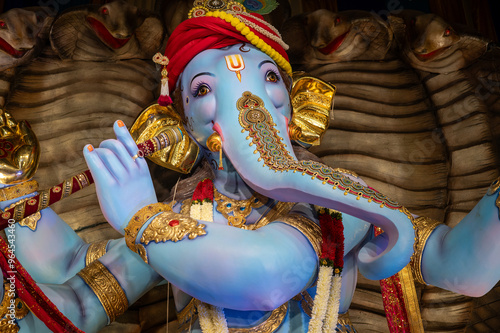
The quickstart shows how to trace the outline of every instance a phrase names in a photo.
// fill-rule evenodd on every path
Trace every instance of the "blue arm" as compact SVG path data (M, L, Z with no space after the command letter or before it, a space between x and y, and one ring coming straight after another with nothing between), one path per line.
M84 267L84 258L88 245L80 239L72 229L51 209L48 208L40 211L41 217L34 225L30 225L36 229L34 231L26 225L18 223L14 224L13 240L16 247L16 256L30 274L37 282L48 283L61 283ZM0 206L3 210L10 205L19 201L24 198L36 195L36 191L34 193L7 201L0 202Z
M194 297L214 305L239 310L272 310L299 293L310 284L316 276L317 256L306 237L293 227L280 223L273 223L254 231L243 230L228 226L208 222L206 227L207 235L191 240L185 239L176 243L172 242L149 243L146 247L150 265L161 275L182 290ZM288 279L291 275L295 279Z
M37 282L42 283L61 284L85 267L85 259L89 245L80 238L67 223L63 220L50 208L46 208L40 212L41 216L39 220L33 225L21 225L21 223L15 223L13 231L13 238L16 249L16 257L23 265L23 266ZM32 194L7 201L0 202L0 208L4 209L10 205L26 197L36 195L36 191ZM108 249L115 245L117 241L113 239L108 245Z
M41 212L41 219L37 222L37 227L34 231L27 227L17 224L15 228L16 256L33 278L40 283L62 283L75 274L85 266L85 257L88 246L52 209L48 208Z
M76 275L62 284L38 284L45 294L57 307L76 326L87 333L96 332L108 324L108 317L95 293L80 276ZM99 259L115 278L125 293L129 305L133 303L151 288L158 284L161 278L153 269L143 262L139 256L127 249L125 244L123 239L105 255ZM30 312L26 317L18 321L21 332L49 332L45 325Z
M490 290L500 279L500 267L499 263L500 253L500 226L499 211L497 207L498 191L490 195L484 196L469 214L456 226L452 229L444 225L439 225L428 238L422 257L422 274L425 281L430 284L462 294L472 296L481 296Z

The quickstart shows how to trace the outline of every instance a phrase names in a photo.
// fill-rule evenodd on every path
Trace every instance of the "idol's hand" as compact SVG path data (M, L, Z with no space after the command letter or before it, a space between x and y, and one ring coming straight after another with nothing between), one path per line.
M122 121L116 121L113 128L118 140L111 139L103 141L98 148L94 149L90 144L84 148L84 155L89 168L95 181L96 189L101 209L105 217L112 227L122 234L129 221L137 211L149 204L158 202L156 196L147 164L143 157L137 157L138 148Z

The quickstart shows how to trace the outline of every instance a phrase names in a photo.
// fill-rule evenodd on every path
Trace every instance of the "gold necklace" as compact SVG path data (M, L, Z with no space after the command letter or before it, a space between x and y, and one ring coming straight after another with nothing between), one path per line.
M214 186L214 199L217 203L217 211L221 213L228 221L228 225L244 229L248 229L245 225L246 219L252 211L252 209L261 207L267 203L269 199L266 197L255 192L250 199L238 200L232 199L218 192Z

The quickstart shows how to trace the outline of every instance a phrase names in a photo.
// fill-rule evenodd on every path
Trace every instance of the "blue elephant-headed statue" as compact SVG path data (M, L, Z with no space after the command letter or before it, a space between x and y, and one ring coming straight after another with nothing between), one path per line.
M415 216L392 200L367 186L357 177L316 162L296 158L291 141L297 132L290 96L290 69L279 33L254 16L233 7L230 12L201 7L192 10L191 18L180 25L170 37L164 58L159 60L163 67L163 89L159 104L169 104L168 91L189 135L200 147L200 157L208 162L209 172L178 185L179 196L169 203L172 211L157 203L153 195L132 195L138 193L151 193L149 177L141 179L130 171L141 159L125 128L115 124L118 140L107 141L98 149L88 148L84 154L95 177L102 209L109 222L128 239L129 248L136 252L157 272L172 283L181 325L210 331L219 325L230 328L266 325L285 311L278 327L265 331L313 331L328 324L328 315L322 317L321 310L310 304L312 313L305 308L305 299L321 300L316 293L321 284L320 243L328 243L314 205L341 212L344 229L344 263L338 313L347 313L355 286L357 269L369 279L381 279L395 274L406 266L412 257L417 277L428 283L470 295L486 293L498 281L499 273L493 262L499 247L490 237L499 231L496 189L492 189L469 215L453 230L428 219ZM371 234L371 224L385 231L376 237ZM484 247L486 238L490 238L487 252ZM472 258L464 261L455 258Z
M179 183L170 202L158 202L146 162L123 122L118 120L113 127L117 138L103 141L99 147L85 146L84 155L94 179L101 208L108 222L125 237L106 245L107 254L89 264L81 256L89 247L67 228L55 227L63 222L54 215L43 211L35 231L23 231L41 248L44 242L52 256L43 258L45 264L61 258L55 270L32 261L27 268L50 300L80 329L93 332L115 318L128 305L163 278L172 283L179 322L179 331L202 332L327 332L354 329L346 316L356 284L357 270L370 279L386 278L404 269L410 262L418 279L454 291L475 296L485 294L500 278L498 263L500 224L497 204L499 185L498 180L472 211L454 229L415 215L386 196L366 186L362 180L346 170L335 170L315 160L297 158L291 140L307 145L318 140L307 135L310 128L324 126L324 119L318 116L306 127L291 108L301 101L291 100L291 70L280 34L257 15L247 13L239 3L199 0L189 19L180 24L169 38L165 54L154 57L162 67L162 95L158 101L168 108L172 102L184 127L182 140L194 140L199 150L182 168L188 169L203 160L194 175ZM37 331L20 320L21 332ZM172 138L159 136L153 145L161 145ZM380 227L384 232L375 237L372 226ZM30 256L19 253L21 262L30 262ZM45 272L59 270L63 278ZM171 150L172 155L180 154L181 150ZM63 247L64 256L55 255ZM184 153L196 150L191 146Z

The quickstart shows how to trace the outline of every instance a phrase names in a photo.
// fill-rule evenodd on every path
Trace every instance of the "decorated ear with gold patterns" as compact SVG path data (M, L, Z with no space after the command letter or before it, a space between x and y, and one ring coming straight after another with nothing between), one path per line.
M290 139L296 142L302 146L308 147L312 145L319 145L324 132L328 129L330 119L333 108L336 87L324 81L309 75L303 72L294 72L292 76L293 82L291 93L292 115L289 125L289 131Z
M188 134L183 125L180 117L171 104L167 106L162 106L158 104L154 104L142 111L134 122L130 129L131 136L137 144L152 139L156 140L160 133L169 133L166 135L176 135L177 131L169 131L169 129L178 129L182 134L182 139L176 138L166 138L170 142L178 142L157 151L147 157L154 163L169 169L186 174L190 172L198 160L199 152L199 148L197 144Z

